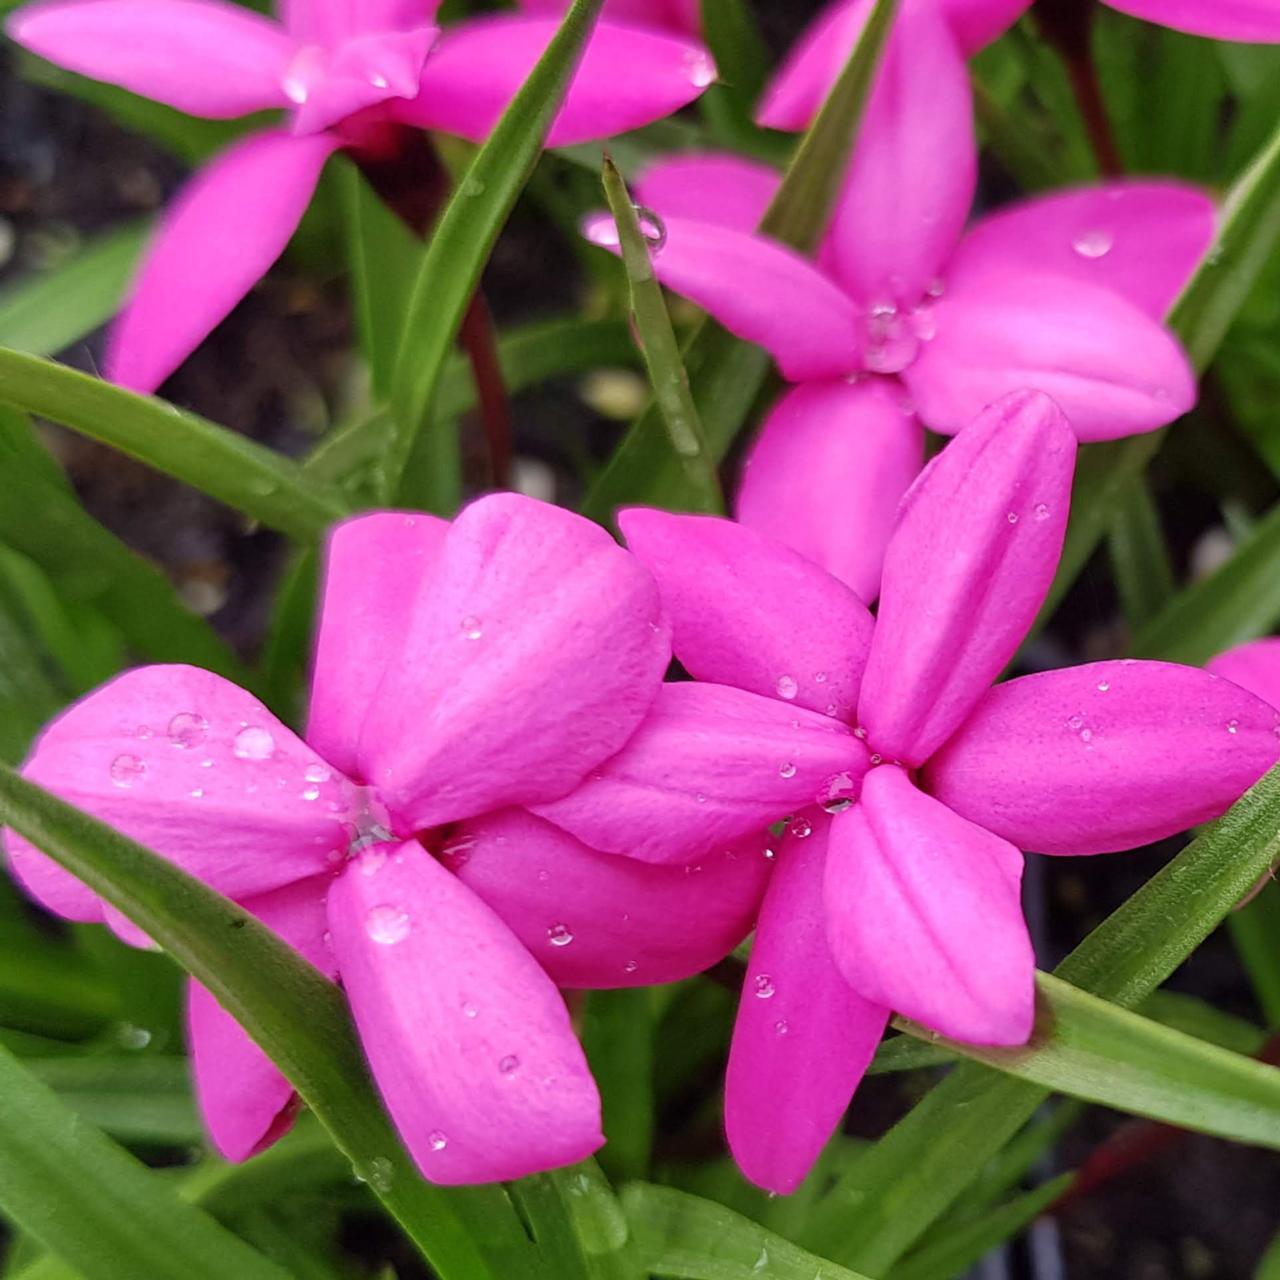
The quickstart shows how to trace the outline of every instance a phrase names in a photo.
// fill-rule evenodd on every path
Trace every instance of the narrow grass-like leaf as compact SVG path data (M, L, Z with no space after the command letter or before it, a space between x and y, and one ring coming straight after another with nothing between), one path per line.
M614 1179L640 1178L648 1174L652 1148L655 1106L653 1073L654 1067L655 1013L652 993L643 987L590 992L582 1026L582 1040L593 1074L600 1088L607 1146L598 1154L602 1165Z
M528 1266L527 1258L509 1258L492 1266L488 1259L528 1244L499 1187L446 1191L423 1181L392 1129L374 1092L342 994L253 917L160 857L6 769L0 768L0 821L14 828L131 918L183 968L198 978L272 1056L375 1192L445 1280L504 1280L503 1266ZM482 1244L464 1222L464 1213L484 1222L487 1235Z
M622 1191L622 1201L640 1256L652 1275L677 1280L756 1280L765 1275L771 1280L813 1280L820 1274L824 1280L867 1280L863 1276L814 1255L719 1204L672 1188L635 1182Z
M945 1041L958 1054L1078 1099L1213 1135L1280 1149L1280 1070L1205 1042L1092 996L1051 975L1037 974L1037 1027L1026 1047L996 1048ZM935 1039L929 1030L900 1020L898 1026L924 1040Z
M663 296L653 268L649 245L625 183L608 155L603 162L603 186L618 234L622 258L629 286L631 311L657 409L665 426L669 442L683 471L696 511L723 515L724 505L715 462L708 447ZM657 225L652 230L660 238L663 233Z
M1174 576L1160 526L1159 516L1144 477L1136 475L1130 478L1119 495L1108 540L1111 561L1124 615L1131 628L1143 627L1159 614L1174 594Z
M1263 1050L1269 1037L1267 1031L1251 1022L1223 1010L1206 1000L1185 994L1162 989L1155 992L1139 1006L1139 1012L1161 1024L1242 1055L1255 1057ZM1237 919L1241 912L1235 911L1229 919Z
M301 540L316 539L328 524L347 513L339 497L311 483L293 462L235 433L156 398L140 396L48 360L0 348L0 403L49 419L128 454L266 524Z
M980 1170L1027 1121L1050 1092L1044 1087L999 1074L977 1063L965 1063L956 1069L842 1177L814 1218L804 1242L817 1251L877 1275L893 1265L964 1190ZM1197 838L1081 943L1055 972L1058 978L1124 1008L1133 1008L1149 996L1213 930L1280 854L1280 769L1274 769L1255 785L1223 818L1205 828Z
M955 1060L955 1053L943 1044L926 1042L904 1035L888 1039L880 1045L867 1071L868 1075L885 1074L947 1065Z
M172 1186L88 1124L83 1123L5 1049L0 1049L0 1207L11 1219L86 1275L99 1280L221 1280L232 1275L248 1280L286 1280L286 1273L196 1208L183 1203Z
M490 252L535 164L603 0L575 0L561 28L471 164L434 229L413 290L392 379L392 404L395 426L385 463L386 491L400 502L413 495L418 471L432 467L433 441L427 422L443 371Z
M858 42L826 102L802 140L760 227L761 233L810 254L821 240L841 185L898 0L877 0ZM766 353L735 338L717 324L705 319L685 344L684 361L708 444L717 462L724 458L765 385L770 365ZM584 500L583 513L601 522L609 522L618 506L639 502L681 509L694 505L678 460L672 457L656 405L637 419Z
M1229 917L1229 925L1237 951L1247 970L1263 1015L1271 1031L1280 1031L1280 883L1271 882L1265 885L1253 900Z
M1253 1280L1280 1280L1280 1233L1271 1242L1259 1264Z

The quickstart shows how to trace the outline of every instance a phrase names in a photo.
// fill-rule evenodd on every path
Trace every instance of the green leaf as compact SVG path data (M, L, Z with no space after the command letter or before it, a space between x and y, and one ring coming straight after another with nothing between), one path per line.
M635 1182L622 1190L622 1202L641 1258L654 1276L685 1280L758 1280L763 1275L775 1280L849 1280L867 1280L863 1276L820 1258L719 1204L671 1188Z
M1254 1280L1280 1280L1280 1233L1272 1241L1263 1257L1255 1274Z
M277 1063L374 1191L445 1280L504 1279L503 1266L526 1266L527 1237L499 1187L446 1191L422 1180L378 1102L341 992L254 918L167 861L10 771L0 767L0 822L11 826L134 921L186 970L201 981ZM462 1218L485 1225L482 1243Z
M815 250L825 229L852 152L863 111L896 10L897 0L877 0L858 42L823 107L802 140L760 227L761 233L809 254ZM770 360L762 350L740 341L708 319L693 333L684 350L684 362L710 449L718 462L725 456L764 387ZM610 522L617 507L630 503L647 503L680 509L694 504L678 462L672 458L658 410L652 407L636 421L587 496L582 509L592 520Z
M330 523L348 513L340 498L310 483L295 463L239 435L151 396L140 396L55 363L15 351L0 349L0 403L49 419L116 448L270 526L301 540L316 539Z
M1229 925L1237 950L1248 972L1264 1017L1272 1031L1280 1030L1280 884L1273 882L1265 885L1251 902L1231 914Z
M1037 974L1037 1026L1028 1045L1014 1048L985 1047L944 1040L955 1053L1058 1092L1195 1131L1280 1149L1280 1070L1195 1038L1097 998L1047 974ZM902 1029L932 1043L937 1037L925 1028L895 1019Z
M411 296L392 381L392 408L396 427L385 462L386 492L402 502L412 497L437 456L439 443L426 424L445 366L493 246L535 164L603 0L575 0L558 33L476 156L434 229Z
M905 1035L888 1038L878 1048L866 1074L873 1075L935 1067L950 1064L955 1058L955 1053L941 1044L924 1042Z
M644 1177L648 1172L653 1138L655 1104L653 1074L654 1063L655 1015L652 993L643 987L590 992L582 1025L583 1046L600 1090L607 1146L598 1154L603 1167L616 1179Z
M137 222L114 229L94 239L65 264L49 271L23 277L0 290L0 346L44 356L54 355L82 339L115 314L151 228L149 222Z
M1119 495L1108 542L1113 569L1124 615L1131 628L1137 628L1149 623L1167 604L1174 593L1174 576L1160 527L1159 516L1144 477L1133 476Z
M710 454L659 283L654 273L650 250L625 183L608 155L603 164L603 186L618 234L620 248L630 291L631 311L653 394L672 449L682 469L696 511L723 515L724 504L714 459Z
M1140 1005L1139 1011L1145 1016L1189 1035L1249 1057L1257 1057L1268 1042L1268 1033L1251 1022L1218 1008L1213 1004L1193 996L1167 990L1158 990ZM1232 913L1232 918L1239 915L1238 911Z
M80 1121L6 1050L0 1047L0 1205L8 1217L93 1280L223 1280L232 1275L248 1280L287 1280L285 1273L199 1210L183 1203L170 1183L141 1164L91 1126Z
M956 1069L842 1177L815 1216L804 1243L817 1251L876 1274L892 1266L964 1190L980 1170L1028 1120L1050 1092L1044 1087L999 1074L976 1063L966 1063ZM1262 778L1224 817L1204 829L1184 850L1085 939L1054 973L1062 980L1124 1008L1133 1008L1152 994L1222 920L1280 854L1280 768Z

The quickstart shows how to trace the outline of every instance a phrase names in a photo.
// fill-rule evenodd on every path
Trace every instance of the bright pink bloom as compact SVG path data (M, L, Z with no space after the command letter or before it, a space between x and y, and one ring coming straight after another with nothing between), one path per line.
M641 26L657 27L696 38L701 30L700 0L606 0L602 12L604 19ZM518 0L520 7L529 13L563 15L569 7L565 0Z
M1280 637L1266 637L1239 645L1216 656L1205 664L1206 670L1230 680L1260 697L1273 706L1280 707Z
M383 513L350 520L331 536L306 740L276 721L252 695L207 672L187 667L148 667L120 676L61 715L42 734L23 772L235 898L346 990L373 1072L395 1122L427 1178L446 1184L508 1178L583 1158L600 1144L598 1097L555 984L608 987L676 980L716 962L747 933L766 873L764 860L726 844L692 866L651 867L598 853L518 807L562 796L622 747L650 706L670 658L668 629L652 577L598 527L554 507L508 494L479 500L449 524L429 516ZM291 1116L292 1087L206 991L192 987L189 1024L199 1096L215 1143L229 1158L244 1159L277 1137ZM41 903L72 920L121 920L84 886L11 832L6 839L14 874Z
M111 337L106 370L114 382L150 392L190 354L282 252L304 213L327 157L342 146L377 147L379 125L397 121L481 140L486 136L557 30L555 18L507 16L466 21L441 33L433 23L439 0L375 0L354 6L334 0L288 0L280 24L221 0L54 0L18 10L6 30L19 44L70 70L123 87L194 115L223 118L276 108L290 111L291 128L259 133L234 144L207 165L181 195L160 230ZM703 46L682 36L605 22L594 31L549 139L555 145L618 134L669 114L698 96L714 78L715 69Z
M963 430L925 470L905 498L887 556L877 619L846 586L778 541L729 521L633 508L619 517L631 549L656 575L672 622L675 656L701 684L669 686L624 749L568 796L537 809L595 847L661 864L699 856L788 817L759 921L729 1063L725 1112L730 1143L748 1178L776 1192L794 1190L837 1123L893 1009L957 1040L988 1044L1022 1044L1032 1031L1034 960L1019 901L1023 849L1066 855L1134 848L1220 814L1277 759L1280 714L1234 684L1199 670L1156 662L1111 661L991 684L1014 655L1052 580L1067 520L1076 440L1057 406L1040 393L1008 395Z

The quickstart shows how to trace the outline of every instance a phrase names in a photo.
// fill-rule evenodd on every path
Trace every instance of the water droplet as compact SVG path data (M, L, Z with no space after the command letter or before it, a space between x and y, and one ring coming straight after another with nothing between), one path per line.
M485 193L487 186L486 182L482 179L474 177L468 177L463 184L462 189L464 195L473 198L477 198Z
M394 1179L394 1170L391 1160L385 1157L376 1157L369 1162L364 1179L367 1183L376 1193L384 1194L390 1190Z
M205 793L203 788L195 788L189 792L190 797L195 798L202 798Z
M790 827L790 832L795 838L802 839L808 837L812 831L812 825L805 817L798 817L791 822Z
M863 363L870 372L885 374L899 373L913 363L919 351L920 340L914 332L911 317L904 317L893 303L880 303L870 307L864 319L864 342Z
M1014 525L1018 523L1019 517L1017 513L1012 511L1007 513L1007 519L1010 524Z
M167 732L170 741L176 748L187 749L200 744L207 737L208 723L204 717L194 712L180 712L172 717L168 725Z
M553 946L562 947L569 945L573 940L574 934L564 923L556 923L549 927L547 931L548 939Z
M474 616L468 615L461 620L460 626L465 636L468 640L476 640L480 639L483 633L480 620Z
M782 778L786 779L790 779L796 776L797 770L797 766L792 762L788 761L781 764L779 768L779 773Z
M109 767L109 772L112 783L118 788L129 789L147 773L147 767L144 761L136 755L123 754L114 758Z
M411 931L411 920L407 913L398 907L387 905L379 905L370 909L365 920L366 932L370 939L382 945L392 945L402 942Z
M820 684L826 683L828 676L825 671L819 671L814 673L813 678L815 683Z
M1110 684L1106 679L1098 682L1097 686L1096 686L1099 692L1107 692L1110 688Z
M149 1030L131 1023L124 1023L118 1028L117 1037L123 1047L136 1050L144 1049L151 1043L152 1035Z
M937 329L936 317L932 304L927 302L919 305L911 312L911 330L915 337L922 342L931 342L936 335Z
M474 1020L478 1015L478 1008L470 1004L465 1004L462 1011L465 1017L470 1020Z
M322 935L322 946L327 950L332 951L333 947L332 932L326 929Z
M883 762L883 758L881 754L877 753L872 753L869 758L869 764L873 767L880 766Z
M446 1148L448 1141L447 1137L441 1130L433 1130L428 1135L428 1142L432 1151L439 1152Z
M500 1059L498 1066L499 1072L505 1075L509 1075L518 1069L519 1065L519 1058L515 1055L507 1055Z
M1033 514L1036 520L1041 521L1048 519L1051 513L1049 507L1043 503L1039 503L1034 508Z
M766 846L763 850L763 855L766 861L772 861L776 859L776 852L773 848ZM1280 724L1277 727L1277 736L1280 736Z
M658 213L646 206L634 205L633 207L641 233L652 254L656 255L661 252L667 243L668 235L666 224Z
M1114 237L1110 232L1095 229L1081 233L1072 240L1072 248L1076 254L1087 259L1099 259L1106 256L1113 249Z
M798 684L792 676L784 674L778 678L776 685L776 691L779 697L788 700L793 700L798 695Z
M246 726L237 733L233 741L233 752L239 759L262 760L270 759L274 753L275 745L273 737L266 729L256 726Z
M828 703L824 709L826 715L830 717L835 717L838 713L838 706L834 703Z
M684 54L684 66L689 79L693 86L700 89L710 86L716 79L717 74L714 61L704 50L690 49Z
M628 960L624 965L624 971L628 974L634 974L638 969L638 962L634 960Z
M1239 724L1238 720L1233 719L1228 722L1227 727L1228 733L1235 734L1238 732Z
M382 869L386 862L386 854L382 849L375 847L367 847L359 853L359 872L366 877L371 877L377 874Z
M774 1023L775 1033L780 1036L785 1036L789 1031L789 1024L785 1019L781 1019Z
M1067 723L1067 727L1073 731L1079 731L1084 723L1081 715L1077 714L1070 717Z
M315 785L310 785L301 792L301 798L305 801L314 801L318 799L321 793L319 787Z
M139 725L135 731L135 736L141 740L149 740L153 735L153 731L148 725Z
M766 974L761 974L756 976L753 983L755 996L760 999L769 999L774 996L776 989L770 976Z
M853 728L853 733L856 738L861 741L865 741L868 736L868 732L866 728L860 725Z
M1080 737L1083 742L1087 743L1091 741L1093 736L1092 730L1088 728L1083 728L1080 732Z
M207 769L214 767L214 762L212 758L206 758L200 761L200 768Z
M303 775L306 782L321 783L328 781L331 777L331 771L322 764L316 763L307 766Z

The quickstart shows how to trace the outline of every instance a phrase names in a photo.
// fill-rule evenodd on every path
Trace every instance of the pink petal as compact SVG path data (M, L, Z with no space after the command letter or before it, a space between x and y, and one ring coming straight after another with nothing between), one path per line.
M546 143L556 147L613 136L662 119L696 99L715 80L715 65L701 44L656 31L604 22L595 28ZM445 30L424 71L419 98L397 107L399 118L423 127L452 133L477 142L486 138L556 32L557 22L500 15L467 21Z
M45 728L22 772L26 777L149 847L225 894L242 899L329 870L334 851L346 849L350 785L247 693L212 673L186 666L150 666L121 675L72 706ZM13 872L29 892L53 912L83 921L102 918L94 894L11 831L6 839Z
M371 1069L396 1127L425 1177L438 1184L455 1185L515 1178L585 1159L602 1144L599 1098L564 1005L554 985L495 914L414 842L376 847L335 882L327 900L334 951Z
M830 821L823 816L803 840L792 833L786 837L761 912L734 1031L726 1078L725 1123L731 1152L748 1179L774 1193L794 1192L837 1126L885 1030L889 1010L864 1000L847 984L835 966L825 937L822 881Z
M646 169L633 187L634 199L660 216L709 222L744 232L754 232L759 225L780 184L780 173L773 167L725 153L706 152L679 155L662 160Z
M1027 273L1038 276L1046 272L1113 289L1156 320L1163 318L1211 246L1215 234L1216 210L1210 195L1196 188L1172 181L1120 181L1021 201L981 220L966 235L947 270L949 283L961 282L969 275Z
M885 379L871 378L852 383L842 380L806 384L790 389L770 412L744 464L736 505L736 517L744 524L786 543L851 587L864 601L873 601L879 593L883 561L900 500L922 467L924 451L923 430L901 388Z
M1033 391L1008 396L982 414L933 460L905 498L886 559L881 601L858 712L872 750L891 760L917 766L951 735L1013 655L1048 591L1061 549L1067 519L1076 446L1068 424L1051 400Z
M933 308L936 336L922 348L916 361L903 375L927 426L948 434L958 430L987 404L1012 391L1032 386L1055 398L1080 439L1086 441L1117 438L1154 429L1174 420L1195 405L1196 379L1180 346L1168 331L1119 294L1107 288L1056 275L970 272L952 286Z
M564 800L531 807L593 848L658 863L687 863L714 850L721 849L813 804L854 795L867 765L867 751L844 725L831 718L779 701L718 684L665 684L649 715L625 747Z
M1031 7L1032 0L942 0L942 8L951 27L965 52L973 53L985 46L1014 24L1019 17Z
M829 246L836 275L852 295L868 305L915 306L934 287L958 241L969 213L976 183L977 157L968 71L953 35L931 2L907 6L895 22L829 234Z
M633 23L644 26L657 26L677 32L696 36L700 29L699 0L606 0L602 12L607 20ZM531 14L551 14L562 16L569 7L566 0L518 0L520 8Z
M1207 0L1104 0L1110 7L1139 18L1193 34L1234 41L1269 43L1280 42L1280 7L1275 0Z
M1246 643L1218 655L1205 664L1207 670L1236 684L1261 698L1273 706L1280 708L1280 638L1268 637Z
M631 549L657 579L672 626L674 654L693 677L780 699L843 720L853 719L874 622L865 606L845 585L780 542L728 520L633 508L619 514L619 524Z
M1280 753L1280 712L1229 681L1194 668L1156 662L1102 662L1015 679L990 691L951 740L926 766L923 785L957 812L1025 849L1058 854L1088 854L1128 849L1153 842L1219 816L1275 762Z
M390 659L402 647L411 616L404 602L431 582L448 528L446 521L420 513L380 512L351 519L335 527L328 536L306 740L327 760L352 777L360 776L357 749L365 715Z
M454 520L438 554L436 572L410 587L402 606L409 616L398 652L388 655L387 670L365 718L361 751L362 777L376 785L398 831L404 835L504 806L560 797L626 742L656 695L671 652L656 584L642 566L596 525L559 508L511 493L475 501Z
M685 867L659 867L589 849L567 833L521 809L509 809L468 823L444 848L444 863L498 915L561 988L611 988L678 981L703 971L722 959L750 932L770 868L761 834L728 850L717 850Z
M188 984L187 1028L197 1099L214 1147L228 1160L241 1162L269 1146L291 1128L296 1107L293 1087L232 1016L224 1010L206 988L193 981ZM322 940L328 926L324 903L331 879L326 877L296 883L245 903L245 907L331 979L337 977L333 956Z
M339 141L328 135L297 137L275 131L256 134L231 146L199 171L167 213L133 284L128 304L111 332L106 371L113 382L144 393L155 389L223 319L283 252L310 200L323 165Z
M359 5L346 0L281 0L286 28L299 44L323 46L332 50L351 38L369 34L407 31L433 22L441 0L360 0Z
M1019 902L1023 858L1011 844L962 818L913 786L903 769L887 766L872 770L865 780L861 802L833 822L825 876L828 937L835 960L847 980L864 996L949 1037L977 1044L1017 1045L1030 1038L1034 1016L1034 956Z
M872 0L834 0L806 30L766 90L757 114L757 122L769 128L798 131L808 128L857 43L872 6Z
M765 348L775 358L784 377L796 381L834 377L853 372L859 364L859 317L852 301L812 263L775 241L715 224L663 216L666 240L654 257L654 273L668 287L704 308L735 335ZM590 218L583 229L589 241L617 252L619 238L611 216L603 214Z
M234 4L205 0L70 0L29 6L16 11L7 21L7 33L18 43L59 66L97 80L107 81L199 117L225 118L289 104L281 83L293 46L281 27Z

